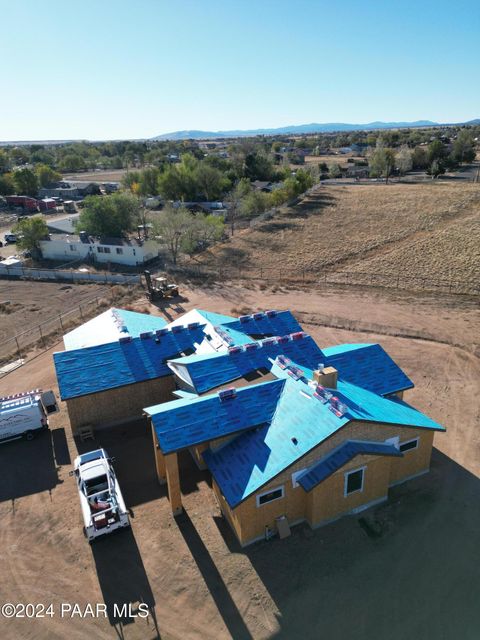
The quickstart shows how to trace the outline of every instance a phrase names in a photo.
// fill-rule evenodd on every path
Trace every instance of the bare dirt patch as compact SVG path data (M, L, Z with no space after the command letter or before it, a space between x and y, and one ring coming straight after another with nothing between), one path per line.
M479 315L474 303L449 297L394 295L376 292L280 290L223 286L185 290L183 303L155 310L172 316L195 307L229 314L234 309L291 308L321 346L342 342L381 342L417 384L407 399L447 426L448 433L436 436L431 474L391 490L389 502L355 517L346 518L314 532L302 525L293 529L292 537L240 549L219 513L206 474L199 472L187 455L180 458L183 498L186 514L174 521L164 489L156 483L150 433L141 422L98 434L99 442L116 455L118 475L129 507L133 508L132 532L119 534L90 547L82 536L80 512L74 481L67 476L77 449L70 433L65 407L52 420L51 432L32 442L18 442L1 446L0 529L0 601L5 602L52 602L57 613L61 602L132 604L133 611L140 600L151 606L149 619L60 618L2 620L2 638L73 639L95 638L238 639L295 638L315 639L325 637L345 640L435 638L477 640L480 620L476 599L480 586L476 560L480 516L475 508L480 492L479 388ZM39 386L56 388L51 349L0 381L2 394Z

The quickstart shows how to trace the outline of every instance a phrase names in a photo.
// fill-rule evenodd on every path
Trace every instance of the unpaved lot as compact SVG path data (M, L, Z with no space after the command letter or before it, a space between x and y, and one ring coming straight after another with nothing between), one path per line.
M0 541L0 601L53 604L53 618L0 620L1 639L124 638L128 639L327 638L334 640L406 639L478 640L480 630L478 548L480 482L479 365L480 324L477 305L461 298L391 297L379 292L267 290L223 286L213 289L184 291L185 302L160 309L169 318L194 306L226 313L261 308L291 308L321 346L341 342L380 341L418 385L407 395L410 401L447 426L448 433L436 436L431 474L391 490L389 502L358 516L347 518L313 532L303 524L293 530L292 537L240 549L221 517L209 487L208 475L197 471L187 454L180 459L185 515L173 520L164 489L156 483L150 435L143 422L96 434L116 458L116 467L128 506L133 510L132 529L89 546L82 537L80 511L74 483L68 474L77 450L71 437L65 410L52 418L52 430L37 440L3 445L0 449ZM36 386L56 387L50 350L0 380L2 394ZM142 601L151 607L148 619L60 617L60 603L96 604L131 604L134 613Z

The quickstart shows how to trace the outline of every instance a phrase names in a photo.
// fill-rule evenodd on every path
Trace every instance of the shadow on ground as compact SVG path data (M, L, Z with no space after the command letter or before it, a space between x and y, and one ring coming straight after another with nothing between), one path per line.
M1 475L0 490L0 502L7 500L13 500L25 496L51 490L62 482L58 476L58 466L71 464L64 429L60 428L51 431L47 430L40 433L31 441L21 439L5 443L0 446L0 471Z
M142 635L145 639L160 638L155 609L155 601L139 550L131 528L113 533L103 539L98 539L92 543L92 552L103 599L106 606L110 624L114 627L118 637L123 639L126 626L134 624L144 628ZM148 616L144 615L148 609Z
M109 428L100 428L95 430L95 440L89 440L82 442L76 439L77 449L80 454L100 448L104 448L115 460L113 464L127 507L132 507L152 501L167 496L167 486L158 484L151 431L146 419L140 419L130 423ZM208 474L198 469L188 451L180 453L178 457L182 493L187 494L198 490L198 484L206 479Z
M245 554L280 612L275 621L280 628L274 638L365 640L376 638L402 640L409 638L456 640L477 640L479 636L480 614L477 597L480 592L480 573L478 569L478 532L480 528L480 479L434 448L430 473L391 489L388 502L355 516L344 518L330 525L313 531L305 524L294 527L291 538L258 543L242 550L227 523L220 517L215 521L231 552Z

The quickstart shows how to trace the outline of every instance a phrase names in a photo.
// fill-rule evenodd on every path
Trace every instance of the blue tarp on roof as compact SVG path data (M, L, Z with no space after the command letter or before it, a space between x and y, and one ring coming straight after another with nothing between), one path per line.
M134 338L129 342L116 342L53 354L61 398L64 400L163 376L172 375L166 363L167 359L172 358L204 340L203 328L199 327L191 330L183 329L177 333L168 332L157 341L153 338L147 339Z
M297 480L304 490L308 492L335 472L356 456L360 454L367 455L385 455L401 457L403 455L395 446L379 442L346 441L323 458Z
M329 406L314 398L312 389L302 382L287 378L271 423L260 429L246 432L216 452L207 451L202 455L231 508L236 506L338 430L352 420L370 421L439 430L444 430L441 426L423 414L397 398L385 398L351 384L339 382L335 395L348 406L348 412L340 418L330 411ZM275 366L271 369L277 375L285 374Z
M163 453L168 453L226 436L237 432L270 422L276 409L278 400L285 384L283 380L276 380L237 390L236 397L222 402L217 394L191 399L180 399L143 409L150 416L157 435L158 441Z
M285 335L291 333L297 332L302 330L301 326L290 311L278 311L272 316L268 316L264 313L253 314L245 317L249 319L242 323L239 319L234 322L228 324L228 328L232 329L251 336L270 336Z
M323 353L309 335L300 339L292 340L280 344L275 342L263 345L256 349L233 354L210 354L202 356L191 356L177 359L175 363L185 366L192 381L194 387L198 393L202 393L225 383L244 376L251 372L263 367L271 369L271 360L280 355L285 355L299 366L307 367L311 378L311 370L317 367L318 363L325 360Z
M413 383L378 343L361 345L341 345L337 347L330 347L323 350L326 357L326 365L335 367L338 371L339 379L353 383L381 395L385 395L414 387Z

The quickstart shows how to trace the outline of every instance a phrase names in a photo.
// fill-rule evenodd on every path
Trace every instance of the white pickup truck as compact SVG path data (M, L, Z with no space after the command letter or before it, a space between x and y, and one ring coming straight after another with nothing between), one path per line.
M112 465L113 458L109 458L104 448L78 455L74 462L74 470L70 473L76 477L84 523L84 530L87 538L90 543L95 539L101 536L130 525L127 509Z
M58 408L54 393L50 391L43 392L38 389L28 391L8 396L0 397L0 443L24 437L27 440L32 440L36 434L48 428L48 415L57 411Z

